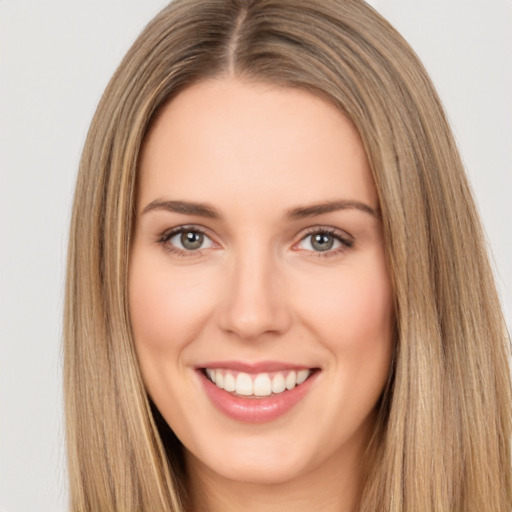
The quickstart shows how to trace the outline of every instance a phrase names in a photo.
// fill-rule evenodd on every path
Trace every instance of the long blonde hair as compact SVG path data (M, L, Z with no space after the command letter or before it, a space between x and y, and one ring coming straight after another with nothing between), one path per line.
M149 126L158 109L186 87L206 78L226 75L304 89L328 99L352 120L363 139L379 195L388 259L396 303L396 347L388 384L379 403L377 427L366 456L366 470L360 512L451 511L508 512L512 511L511 444L511 389L508 363L509 342L486 253L481 227L451 132L433 86L413 51L392 27L362 0L176 0L151 21L127 54L109 84L94 116L82 156L74 203L69 247L65 318L65 395L71 506L72 511L182 511L186 500L186 483L178 443L149 401L138 368L128 316L127 283L139 150Z

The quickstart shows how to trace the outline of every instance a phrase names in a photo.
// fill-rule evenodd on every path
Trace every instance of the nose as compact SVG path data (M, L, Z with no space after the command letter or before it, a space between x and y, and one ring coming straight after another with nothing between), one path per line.
M231 267L228 280L224 293L225 298L220 308L219 317L219 323L222 330L233 334L242 339L253 340L266 335L278 335L284 333L290 326L292 317L290 309L290 305L283 282L283 277L276 262L270 257L260 251L249 251L249 255L236 259Z

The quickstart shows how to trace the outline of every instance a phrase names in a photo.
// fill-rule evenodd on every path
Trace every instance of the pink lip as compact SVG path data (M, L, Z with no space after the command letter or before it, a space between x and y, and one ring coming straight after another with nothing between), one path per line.
M197 368L222 369L227 369L234 370L239 372L254 373L272 372L276 371L295 370L307 369L309 367L301 365L296 365L288 363L275 361L265 361L250 363L235 361L215 361L206 363L203 365L198 365Z
M247 423L263 423L272 421L283 415L302 400L310 389L320 372L316 371L303 383L290 390L269 397L261 398L247 398L234 395L219 388L207 378L202 370L198 370L197 372L207 395L216 408L227 416L237 421ZM247 364L243 370L240 369L243 365L234 368L230 364L229 366L215 363L215 366L207 366L213 368L228 368L240 371L247 371ZM266 371L278 371L280 370L270 370L268 365L265 366ZM288 364L285 369L291 369ZM254 373L254 366L251 371Z

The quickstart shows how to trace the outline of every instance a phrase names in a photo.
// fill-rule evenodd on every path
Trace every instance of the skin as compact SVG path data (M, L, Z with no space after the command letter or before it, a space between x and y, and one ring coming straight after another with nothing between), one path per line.
M386 265L376 189L361 141L352 124L328 102L305 91L245 82L232 77L209 80L190 87L162 109L145 141L141 155L136 225L131 257L129 287L130 314L141 371L149 394L184 446L192 499L190 510L228 511L317 510L355 511L361 483L361 466L375 420L375 406L387 379L392 350L393 310L391 285ZM305 397L283 416L264 424L249 424L233 420L216 409L203 390L196 367L207 361L234 360L247 362L280 361L321 369ZM183 201L208 204L218 212L219 218L147 206L156 201ZM198 226L207 235L200 249L186 251L180 243L180 236L166 237L170 229L182 226ZM367 207L349 207L292 218L289 210L332 201L355 201ZM327 229L334 232L333 248L322 252L312 245L310 231ZM352 242L350 248L335 237Z

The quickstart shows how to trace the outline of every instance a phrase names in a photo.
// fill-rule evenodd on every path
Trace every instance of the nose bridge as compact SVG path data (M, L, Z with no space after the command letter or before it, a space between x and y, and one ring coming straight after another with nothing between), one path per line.
M224 302L221 313L221 326L224 330L237 334L240 338L251 339L256 338L265 333L280 333L286 330L289 324L290 316L278 262L275 256L268 247L251 247L240 251L233 256Z

